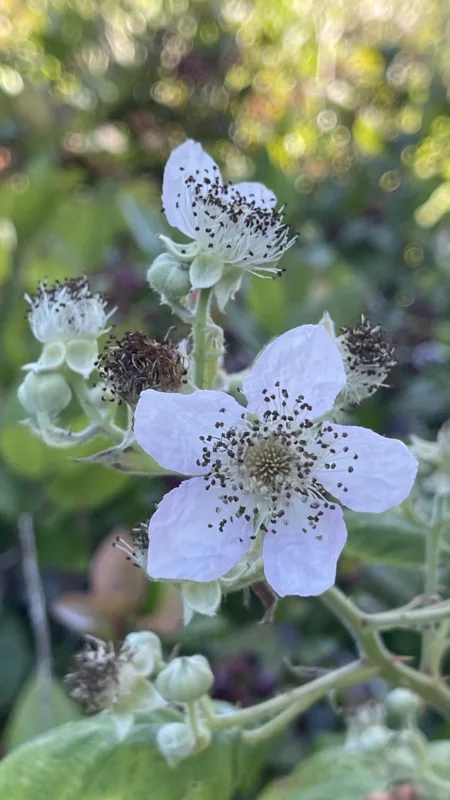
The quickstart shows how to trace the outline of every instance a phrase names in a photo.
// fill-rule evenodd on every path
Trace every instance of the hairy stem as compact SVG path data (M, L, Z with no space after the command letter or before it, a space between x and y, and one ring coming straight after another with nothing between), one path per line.
M450 719L450 692L441 680L424 674L402 663L400 659L387 650L378 632L372 628L370 615L366 615L355 606L336 586L322 594L321 599L334 615L345 625L355 638L361 652L361 656L366 662L378 668L378 673L381 677L397 686L404 686L422 697L424 701L446 717Z
M333 689L341 689L366 680L377 673L377 667L367 667L359 661L350 664L321 676L307 684L286 692L250 708L242 709L230 714L222 715L209 714L209 722L212 728L216 730L238 727L242 728L263 719L273 717L269 722L257 729L245 733L247 741L255 742L273 735L287 725L292 719L319 699Z
M206 349L206 332L208 313L211 294L211 289L200 289L196 312L192 326L193 346L194 374L194 381L198 389L205 389L205 371Z
M81 375L72 373L70 379L71 386L84 412L91 422L103 430L112 440L116 444L122 444L126 432L116 425L104 415L92 400L90 396L88 387Z

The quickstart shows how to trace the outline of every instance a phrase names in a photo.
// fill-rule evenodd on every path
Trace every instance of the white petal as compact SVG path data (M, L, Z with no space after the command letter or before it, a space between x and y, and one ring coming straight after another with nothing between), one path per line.
M405 445L398 440L386 438L368 429L354 426L346 426L325 422L322 427L331 427L332 431L324 434L321 438L325 441L331 442L336 454L323 451L328 462L337 464L334 469L318 469L314 474L318 481L335 497L352 510L358 511L381 512L400 503L409 495L417 472L418 462ZM334 437L333 431L339 436ZM344 453L344 447L349 449Z
M306 518L311 512L309 504L297 503L286 510L285 525L279 522L276 533L268 532L265 537L263 549L264 569L267 581L280 596L291 595L308 596L321 594L335 583L337 561L346 541L347 533L342 511L338 506L333 509L322 507L323 514L315 528L311 528Z
M200 436L217 435L216 422L222 422L230 426L239 419L243 411L242 407L230 396L218 391L202 390L191 394L163 393L150 389L142 392L135 413L134 431L137 440L141 447L166 469L186 475L198 475L208 472L207 467L199 467L196 461L201 459L204 442L200 440Z
M254 202L256 207L270 210L275 206L277 199L274 193L263 184L258 182L242 182L228 187L228 194L236 193L247 200L250 203Z
M287 524L278 523L276 533L266 532L263 551L265 576L272 587L282 597L289 594L295 594L304 597L320 594L334 584L336 576L336 565L347 538L347 531L341 509L336 505L334 509L322 507L317 510L324 512L314 530L310 526L306 517L312 512L308 503L297 503L286 510L286 514L283 518Z
M269 344L256 361L249 375L243 383L243 390L248 400L248 409L253 412L261 412L271 406L265 403L262 391L266 389L278 397L280 390L287 390L289 397L286 408L292 410L297 396L303 396L313 410L306 415L313 419L330 410L338 393L342 390L346 381L343 362L337 346L327 332L324 325L303 325L285 333ZM279 389L274 385L279 381Z
M220 489L206 490L204 478L195 478L185 481L177 488L166 494L150 520L149 533L148 575L156 579L204 581L212 581L222 576L240 561L248 550L253 529L253 522L246 522L244 516L227 522L221 532L218 525L222 519L229 516L232 510L228 504L225 508L219 499Z
M195 229L196 224L192 206L191 193L186 184L186 180L189 176L193 176L197 182L203 182L205 177L210 179L218 177L222 183L220 173L214 160L204 151L200 144L192 140L188 140L172 152L165 166L163 182L162 201L164 209L168 222L190 238L196 238Z
M66 355L66 362L69 368L87 378L95 368L95 364L98 357L98 345L96 340L79 340L68 341Z

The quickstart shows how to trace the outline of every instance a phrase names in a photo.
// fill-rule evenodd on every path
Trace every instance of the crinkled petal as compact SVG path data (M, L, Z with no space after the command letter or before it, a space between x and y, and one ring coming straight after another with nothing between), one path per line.
M195 228L196 224L192 206L191 191L186 184L186 179L192 176L197 183L202 183L206 177L210 179L218 177L222 184L220 173L214 160L204 151L200 144L192 140L188 140L172 152L165 166L163 182L162 201L165 213L169 224L181 231L190 238L196 239Z
M418 462L405 445L398 440L384 437L368 429L354 426L346 426L325 422L323 428L332 428L321 436L324 442L331 442L336 454L325 451L325 457L330 466L317 469L314 474L317 479L329 492L346 506L355 511L381 512L399 504L409 495L417 472Z
M314 511L324 511L315 528L310 527L307 517L311 512L309 504L297 502L286 511L286 516L282 518L287 524L279 523L276 527L276 533L268 532L265 536L263 548L264 569L267 581L279 596L291 595L308 596L321 594L335 583L337 561L346 541L347 531L340 507L329 508L322 507Z
M231 397L220 391L201 390L191 394L163 393L150 389L142 392L136 409L134 427L135 436L141 447L166 469L186 475L197 475L206 473L208 468L199 466L196 461L201 459L204 442L200 440L200 436L217 435L216 422L223 422L227 428L239 419L243 411L242 407Z
M83 340L80 339L71 341L67 343L66 360L69 368L87 378L95 368L95 364L98 357L98 345L96 340L91 339Z
M244 381L243 390L248 400L248 410L257 413L273 407L264 401L263 389L267 389L269 394L274 393L278 399L281 390L287 390L289 397L286 402L286 410L292 411L297 397L302 396L313 409L306 416L313 419L320 416L331 409L337 395L345 385L346 379L342 358L335 343L322 324L300 326L285 333L269 344L255 362L248 377Z
M228 188L228 194L237 194L246 199L250 203L254 203L256 207L262 208L266 210L270 210L275 206L277 199L274 193L263 184L258 182L241 182Z
M218 496L222 493L220 488L206 489L204 478L195 478L185 481L178 487L165 495L149 523L148 575L156 579L204 581L213 581L226 573L244 557L250 545L250 537L253 532L253 522L247 522L243 516L239 518L233 517L233 523L228 520L221 532L219 525L222 519L229 516L234 509L228 505L224 508Z

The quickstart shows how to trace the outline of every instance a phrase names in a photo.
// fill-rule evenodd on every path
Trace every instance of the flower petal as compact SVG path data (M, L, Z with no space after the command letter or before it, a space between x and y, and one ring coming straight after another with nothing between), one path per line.
M250 203L254 203L256 207L262 208L266 210L270 210L275 206L277 199L274 193L263 184L258 182L242 182L228 187L228 194L238 194L241 198L245 198Z
M243 390L248 400L248 411L259 413L267 409L262 392L265 389L279 397L279 390L286 390L289 395L286 408L291 411L298 396L303 396L312 409L308 416L314 419L332 408L335 398L344 386L346 381L343 362L337 346L322 324L300 326L285 333L269 344L255 362L249 376L244 381ZM279 389L275 386L279 381Z
M354 426L346 426L325 422L323 428L332 428L321 435L324 442L331 442L336 454L329 454L324 450L328 462L336 464L335 468L320 468L315 471L315 476L331 494L353 511L381 512L399 504L409 495L417 472L418 462L405 445L398 440L386 438L368 429Z
M216 423L220 421L230 426L240 418L243 411L242 407L231 397L219 391L201 390L191 394L163 393L150 389L142 392L135 413L134 433L140 446L166 469L186 475L197 475L206 473L208 468L199 466L196 461L201 459L204 442L200 440L200 436L217 435Z
M196 224L192 206L191 189L186 184L186 179L191 176L195 178L196 183L203 183L204 179L218 178L222 184L220 173L214 160L205 152L200 144L192 140L188 140L172 152L165 166L163 182L162 199L164 209L168 222L190 238L196 239L195 228Z
M219 524L223 517L230 515L230 506L217 511L221 504L219 497L221 489L206 490L204 478L194 478L185 481L178 487L165 495L149 523L148 575L156 579L204 581L212 581L226 573L242 559L249 548L250 537L253 533L253 521L248 522L242 517L227 522L220 531Z
M264 569L267 581L280 596L291 595L308 596L321 594L335 583L337 561L346 541L347 533L342 511L339 507L329 508L322 507L323 514L313 530L310 526L307 519L310 509L308 504L296 503L287 510L284 519L288 524L278 524L276 533L267 532L263 547Z

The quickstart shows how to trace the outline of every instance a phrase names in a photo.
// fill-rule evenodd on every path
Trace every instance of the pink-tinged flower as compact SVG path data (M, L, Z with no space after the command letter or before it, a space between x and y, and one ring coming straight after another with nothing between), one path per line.
M275 210L276 196L261 183L245 182L231 186L224 184L218 166L196 141L188 140L172 152L167 162L164 173L162 199L164 209L168 222L192 240L192 245L178 245L162 237L173 254L182 260L191 261L190 278L193 289L214 286L222 279L226 285L240 282L241 269L262 276L280 273L276 265L284 253L293 243L288 227L283 221L282 211Z
M248 403L246 411L231 397L219 391L197 391L190 395L162 394L152 390L143 391L136 410L135 433L139 444L165 468L191 477L165 496L150 521L148 570L150 577L175 580L211 581L223 575L244 558L256 537L261 538L266 579L279 595L318 595L334 584L337 560L344 546L347 534L341 504L357 511L381 512L404 501L411 489L418 463L401 441L387 439L367 429L319 420L331 408L338 393L344 388L346 377L339 350L323 325L307 325L286 332L266 348L256 361L243 386Z

